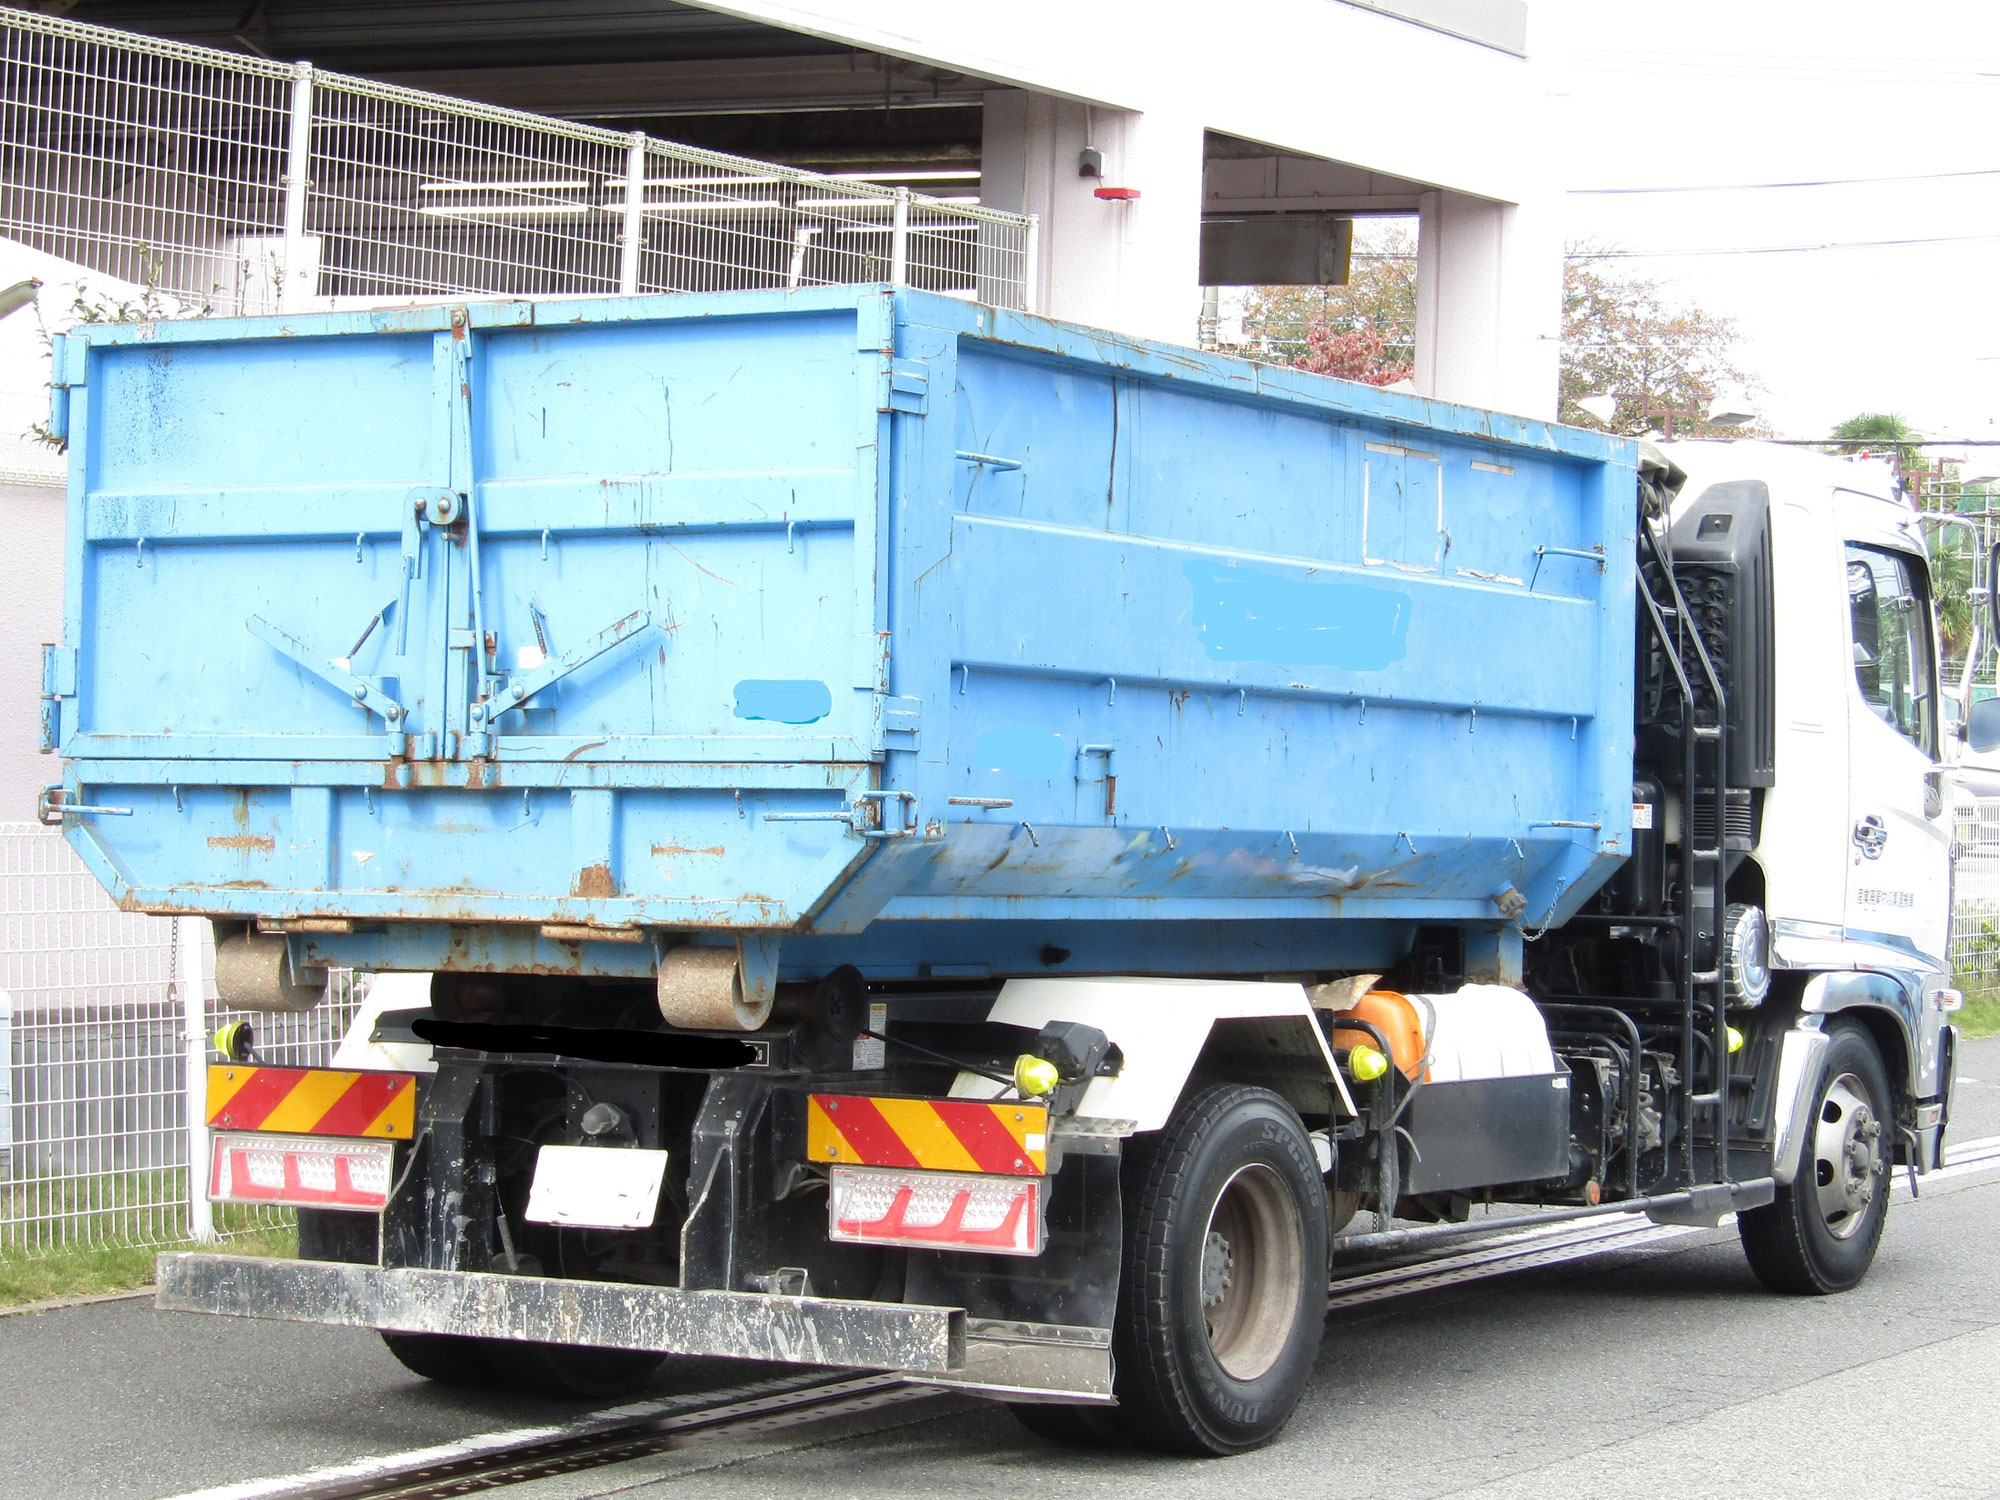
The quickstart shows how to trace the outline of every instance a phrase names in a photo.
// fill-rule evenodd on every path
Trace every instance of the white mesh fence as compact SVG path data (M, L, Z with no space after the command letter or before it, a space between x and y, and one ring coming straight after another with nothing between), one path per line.
M0 824L0 1052L6 1064L0 1087L0 1254L32 1252L70 1244L158 1243L206 1232L212 1222L199 1173L189 1178L190 1142L200 1137L188 1091L189 1065L212 1056L206 1040L223 1022L240 1017L218 1006L212 988L212 952L207 922L121 913L59 833L33 824ZM358 1006L354 976L338 971L330 981L327 1002L302 1016L253 1016L258 1061L300 1065L325 1064ZM281 1223L279 1214L231 1212L222 1229L232 1231ZM188 990L197 983L201 999L191 1004Z
M1035 220L849 176L827 176L267 60L169 42L17 10L0 9L0 234L140 288L166 305L142 314L287 311L421 299L785 288L834 283L894 282L1014 308L1031 304Z
M1955 904L1950 956L1957 986L1970 992L2000 993L2000 798L1983 798L1961 803L1956 810Z

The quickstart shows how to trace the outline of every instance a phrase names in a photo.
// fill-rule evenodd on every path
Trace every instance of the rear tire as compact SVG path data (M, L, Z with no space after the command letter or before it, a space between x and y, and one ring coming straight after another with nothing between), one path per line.
M597 1399L619 1398L641 1390L653 1380L669 1356L647 1351L496 1340L485 1341L486 1355L503 1382L529 1394Z
M1203 1455L1237 1454L1269 1443L1289 1420L1311 1375L1326 1317L1328 1243L1326 1194L1312 1145L1296 1112L1275 1092L1219 1083L1183 1099L1164 1131L1135 1139L1124 1163L1125 1253L1113 1336L1120 1423L1138 1439L1160 1449Z
M499 1373L488 1356L484 1341L474 1337L383 1332L381 1337L389 1352L408 1370L425 1379L442 1385L461 1387L488 1387L499 1383Z
M1791 1185L1779 1188L1773 1203L1738 1215L1739 1234L1752 1270L1769 1290L1796 1295L1827 1295L1856 1287L1870 1268L1883 1232L1890 1194L1892 1103L1887 1073L1872 1037L1858 1024L1850 1021L1831 1024L1821 1072L1813 1084L1815 1104L1804 1139L1797 1143L1798 1171Z

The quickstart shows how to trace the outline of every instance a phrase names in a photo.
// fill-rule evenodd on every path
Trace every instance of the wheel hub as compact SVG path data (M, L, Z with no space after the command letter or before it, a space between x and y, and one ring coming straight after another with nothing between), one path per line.
M1815 1138L1815 1165L1817 1205L1826 1229L1837 1239L1847 1239L1859 1231L1881 1187L1885 1170L1881 1141L1882 1127L1857 1076L1845 1073L1830 1083L1823 1096Z
M1255 1380L1277 1362L1290 1334L1306 1281L1299 1216L1279 1174L1267 1164L1253 1163L1238 1169L1224 1184L1211 1210L1200 1244L1199 1293L1211 1351L1224 1372L1236 1380Z
M1234 1260L1228 1239L1219 1232L1211 1230L1206 1238L1202 1266L1202 1299L1204 1308L1214 1308L1220 1304L1231 1285L1234 1275Z

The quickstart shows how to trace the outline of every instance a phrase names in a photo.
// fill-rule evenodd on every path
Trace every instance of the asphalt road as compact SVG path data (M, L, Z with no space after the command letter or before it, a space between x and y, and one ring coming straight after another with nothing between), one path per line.
M1898 1197L1874 1272L1857 1292L1825 1300L1773 1297L1755 1284L1728 1229L1335 1313L1308 1399L1279 1443L1257 1454L1213 1463L1058 1448L1027 1435L1002 1409L948 1395L509 1488L521 1500L609 1495L719 1500L774 1494L928 1500L936 1496L1224 1495L1617 1497L2000 1496L2000 1167ZM143 1301L120 1301L0 1319L0 1495L53 1500L110 1495L163 1497L501 1430L564 1423L586 1405L444 1391L404 1374L370 1333L159 1314ZM2000 1037L1967 1048L1954 1133L1960 1140L2000 1134ZM663 1391L740 1383L754 1366L681 1366Z

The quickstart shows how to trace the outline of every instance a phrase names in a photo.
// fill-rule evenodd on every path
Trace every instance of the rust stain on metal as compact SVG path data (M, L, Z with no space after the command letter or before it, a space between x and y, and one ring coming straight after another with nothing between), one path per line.
M714 846L702 847L692 847L669 843L651 845L651 853L658 857L667 857L693 855L724 856L726 851L725 846L719 844Z
M270 853L274 850L275 842L272 836L241 834L237 835L213 835L208 838L208 846L212 849L230 849L245 853L252 852Z
M605 863L598 863L584 868L578 872L574 882L572 894L579 897L600 899L613 897L618 894L617 883L609 865Z

